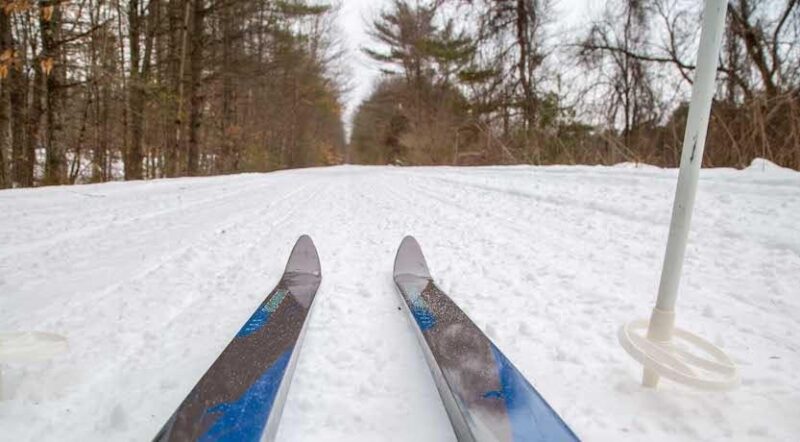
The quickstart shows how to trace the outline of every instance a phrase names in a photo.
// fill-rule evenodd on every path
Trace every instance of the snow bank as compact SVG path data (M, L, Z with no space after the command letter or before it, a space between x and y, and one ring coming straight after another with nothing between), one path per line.
M616 168L627 169L637 169L652 170L656 170L661 169L659 167L639 162L625 162L619 163L612 166Z
M743 386L735 392L705 395L665 381L658 392L640 388L640 369L617 344L617 327L635 318L646 318L655 298L677 174L675 170L590 167L506 168L380 168L354 166L250 175L2 191L0 195L0 333L36 329L68 336L71 351L45 363L3 366L6 401L0 402L0 440L141 441L153 436L278 279L294 241L302 232L312 235L322 258L323 279L278 436L280 441L454 441L447 417L390 278L394 254L404 234L413 234L422 242L430 267L443 287L524 373L580 436L587 440L794 440L800 432L800 336L800 174L765 167L763 171L703 170L678 307L678 323L723 347L742 368Z
M791 169L780 166L766 159L762 158L755 158L751 163L745 170L752 172L768 172L772 174L796 174L797 172Z

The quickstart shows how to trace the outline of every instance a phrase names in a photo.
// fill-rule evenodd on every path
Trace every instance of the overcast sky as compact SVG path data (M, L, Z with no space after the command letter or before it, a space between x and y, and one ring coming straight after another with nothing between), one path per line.
M392 0L343 0L343 5L338 18L338 23L345 37L345 47L348 53L347 66L352 79L351 92L345 97L346 107L345 121L348 127L354 110L371 92L375 82L381 76L379 65L369 59L359 49L373 44L366 32L370 22L380 13L381 9L390 4ZM554 25L551 31L570 33L583 24L588 22L602 7L605 2L601 0L552 0Z

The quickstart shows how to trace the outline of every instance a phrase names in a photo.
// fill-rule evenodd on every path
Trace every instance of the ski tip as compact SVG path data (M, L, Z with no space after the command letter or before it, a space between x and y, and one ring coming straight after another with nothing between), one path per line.
M321 268L318 253L313 241L308 235L302 235L297 241L292 251L286 266L285 273L309 273L317 275L321 275Z
M394 276L405 274L413 275L426 278L430 278L430 272L419 244L413 236L406 236L401 243L396 256L394 267Z

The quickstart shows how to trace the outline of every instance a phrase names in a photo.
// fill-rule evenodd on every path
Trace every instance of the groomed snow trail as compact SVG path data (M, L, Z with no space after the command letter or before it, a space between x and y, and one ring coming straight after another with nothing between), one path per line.
M743 385L733 393L698 393L666 381L657 392L640 388L640 369L616 343L617 328L629 320L648 317L656 293L677 172L652 168L560 167L423 168L343 167L223 177L0 191L0 331L40 330L67 335L71 351L47 363L3 365L4 401L0 402L0 441L137 441L151 438L280 277L293 242L304 232L313 237L322 260L323 278L278 435L280 441L454 441L450 425L390 278L394 254L404 234L418 237L437 281L523 372L584 440L790 440L800 433L800 227L800 174L763 164L744 171L703 170L678 309L678 324L720 344L741 366Z

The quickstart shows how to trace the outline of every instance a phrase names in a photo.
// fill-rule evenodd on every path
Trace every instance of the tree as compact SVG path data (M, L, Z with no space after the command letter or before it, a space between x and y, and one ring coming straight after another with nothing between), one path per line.
M626 146L634 146L633 131L656 124L659 117L656 93L652 85L647 63L631 54L643 52L649 44L647 32L648 22L647 11L642 0L625 0L607 4L604 18L594 23L585 39L580 44L579 57L586 68L599 74L598 84L608 88L600 96L605 105L608 124L612 127L621 127L623 140ZM620 51L609 51L605 48L620 48ZM613 149L611 162L616 162Z
M475 42L463 31L458 30L453 20L438 16L439 3L417 3L413 5L406 1L397 0L373 22L371 32L376 44L374 48L363 48L366 54L383 65L387 78L383 80L371 98L357 112L354 125L353 143L357 158L370 162L387 163L436 164L453 160L453 137L469 119L468 104L456 86L460 74L467 69L475 52ZM377 139L368 133L374 129ZM375 147L385 151L376 153Z
M543 45L548 5L546 1L534 0L465 0L469 4L475 4L482 9L479 22L479 40L485 44L493 47L495 57L489 57L492 70L503 79L505 87L498 89L504 110L504 119L509 119L512 109L520 109L522 117L523 132L527 132L537 127L537 123L542 122L539 118L540 72L548 52Z

